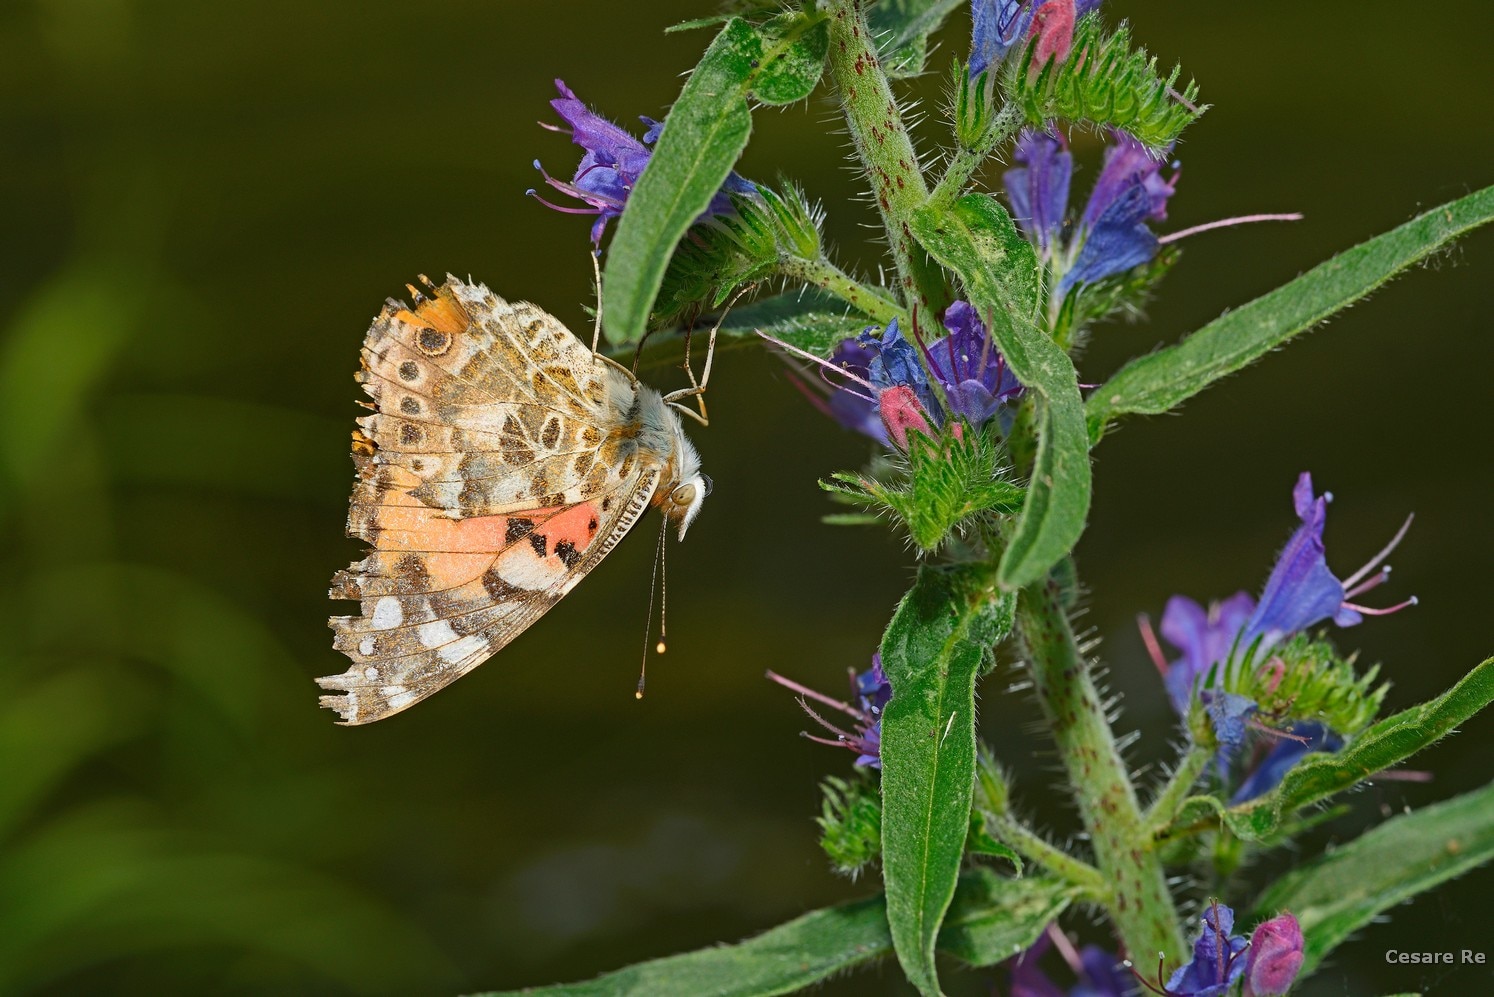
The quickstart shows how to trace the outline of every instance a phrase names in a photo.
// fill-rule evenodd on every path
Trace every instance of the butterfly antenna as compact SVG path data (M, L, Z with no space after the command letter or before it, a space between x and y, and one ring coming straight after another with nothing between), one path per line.
M664 527L661 526L659 545L657 547L649 589L649 598L646 616L645 638L639 678L635 693L635 699L642 699L645 691L647 658L648 658L654 594L659 582L664 550ZM655 648L657 653L663 654L665 649L663 615L661 595L661 626L660 639Z
M599 263L599 250L595 249L590 252L590 256L593 269L596 295L596 306L593 337L591 350L594 356L597 354L602 325L603 306L602 289L602 281Z

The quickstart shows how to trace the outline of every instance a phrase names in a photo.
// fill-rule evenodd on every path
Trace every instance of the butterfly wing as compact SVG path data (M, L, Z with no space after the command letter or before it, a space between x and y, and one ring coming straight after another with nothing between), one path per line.
M317 680L334 694L321 698L347 724L369 723L409 707L469 671L514 639L564 595L609 552L649 506L661 468L620 425L618 413L630 410L637 386L630 376L597 360L560 323L532 306L507 304L483 288L451 280L413 311L394 301L376 319L365 341L363 383L376 405L353 438L357 475L349 516L349 533L373 545L366 558L334 576L331 597L360 600L361 616L333 618L334 646L353 661L347 672Z

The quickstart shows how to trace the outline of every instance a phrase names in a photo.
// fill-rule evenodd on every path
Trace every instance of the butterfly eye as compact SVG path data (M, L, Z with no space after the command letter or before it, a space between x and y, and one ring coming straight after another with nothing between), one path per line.
M704 491L703 493L703 497L708 497L712 494L713 488L713 480L708 476L703 474L699 476L703 484Z
M680 486L673 491L671 498L672 502L678 506L687 508L695 502L697 487L692 483L688 483Z

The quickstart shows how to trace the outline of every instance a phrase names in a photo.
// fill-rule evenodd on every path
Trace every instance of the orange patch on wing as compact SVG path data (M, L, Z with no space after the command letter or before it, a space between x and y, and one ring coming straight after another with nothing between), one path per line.
M432 328L445 333L454 334L461 332L470 324L470 316L448 287L444 286L436 292L436 297L421 302L413 312L403 308L395 316L408 324Z
M596 506L590 502L583 502L563 510L540 525L536 531L545 537L552 552L557 544L569 543L575 551L583 551L596 536L600 520Z
M378 510L377 525L379 529L378 547L382 549L401 549L420 552L477 553L493 554L505 548L509 516L499 515L456 520L439 516L431 509L417 502L386 505ZM384 501L388 502L396 497L392 492Z
M493 561L493 551L467 553L432 553L424 555L422 562L431 583L430 591L447 590L457 588L477 578L490 567Z

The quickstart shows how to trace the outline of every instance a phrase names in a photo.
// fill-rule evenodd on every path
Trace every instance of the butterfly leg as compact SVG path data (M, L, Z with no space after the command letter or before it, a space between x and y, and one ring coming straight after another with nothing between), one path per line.
M697 383L690 361L690 334L686 333L684 368L690 380L690 387L672 392L664 396L664 400L679 411L690 416L704 426L709 425L704 397L712 367L718 333L729 311L741 297L757 287L755 282L743 288L734 295L709 333L707 351L701 378ZM700 411L695 411L681 404L682 400L694 397Z

